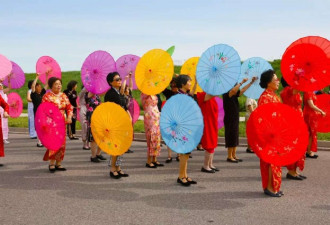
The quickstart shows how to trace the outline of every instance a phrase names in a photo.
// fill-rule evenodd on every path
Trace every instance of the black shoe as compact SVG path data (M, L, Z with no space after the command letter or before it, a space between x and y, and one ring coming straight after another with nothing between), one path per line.
M178 155L176 158L176 161L180 161L180 157Z
M275 193L272 192L267 189L265 189L264 192L264 194L268 195L272 197L281 197L282 196L279 192Z
M188 177L185 179L191 184L197 184L197 182ZM188 180L189 179L191 180Z
M304 179L298 176L294 176L288 173L287 173L286 177L287 179L296 180L302 180Z
M204 149L202 148L197 147L197 149L196 147L197 151L204 151Z
M93 157L95 158L92 157L90 158L91 162L98 163L101 161L97 158L99 157Z
M167 159L165 162L166 163L171 163L172 161L172 157L168 158Z
M315 155L311 155L307 153L306 152L306 157L310 158L314 158L314 159L318 158L318 155L314 154Z
M246 150L247 153L253 153L255 152L250 149L248 147Z
M151 168L157 168L157 166L155 165L150 165L153 163L147 164L149 163L146 163L146 167Z
M133 153L135 152L129 149L125 152L128 153Z
M239 162L243 162L243 160L238 158L235 158L235 160Z
M37 139L37 137L31 137L31 139Z
M60 166L62 165L57 166L56 164L55 166L55 170L60 171L66 171L66 168L62 167Z
M190 153L189 158L192 158L192 155Z
M57 170L56 169L55 165L49 165L49 170L52 174L53 173ZM55 168L50 168L53 167Z
M101 160L107 160L104 156L100 154L101 155L96 155L97 158Z
M0 163L0 167L3 167L5 165L1 164Z
M163 167L165 165L163 164L162 164L157 161L155 162L151 162L155 165L157 166L155 167Z
M219 170L218 168L214 167L209 167L216 172L220 171Z
M227 162L236 163L238 163L238 161L234 159L227 158Z
M37 147L43 147L43 145L38 143L37 142Z
M120 170L116 172L122 177L129 177L129 174L127 174L123 172Z
M307 177L303 175L299 175L301 174L297 175L303 179L307 179Z
M178 178L177 181L177 183L179 183L184 186L190 186L190 184L186 179L186 182L181 181L186 178L180 178L182 179Z
M88 147L84 147L81 149L86 150L90 150L92 148Z
M210 170L206 170L203 166L201 169L201 172L210 173L214 173L216 172L212 169Z
M110 177L116 179L120 179L121 177L121 176L117 171L117 175L114 174L114 172L110 171ZM115 170L115 172L116 172L116 171Z

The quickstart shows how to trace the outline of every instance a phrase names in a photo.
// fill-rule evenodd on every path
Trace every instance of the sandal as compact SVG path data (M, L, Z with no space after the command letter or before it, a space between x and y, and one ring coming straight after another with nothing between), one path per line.
M62 167L62 165L55 165L55 170L62 171L66 171L66 168Z
M52 174L53 173L57 170L56 169L55 165L49 165L49 170ZM52 168L51 169L51 167L52 167Z

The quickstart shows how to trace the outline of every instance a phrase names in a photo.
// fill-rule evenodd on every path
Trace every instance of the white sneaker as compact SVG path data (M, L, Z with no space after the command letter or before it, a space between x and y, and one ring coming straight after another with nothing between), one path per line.
M5 139L4 141L3 139L4 144L9 144L10 142L9 141Z

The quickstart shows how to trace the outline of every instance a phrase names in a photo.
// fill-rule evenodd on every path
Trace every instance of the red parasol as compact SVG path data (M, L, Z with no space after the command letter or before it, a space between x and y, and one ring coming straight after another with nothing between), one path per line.
M268 163L278 166L282 166L289 165L301 159L306 150L308 143L308 131L305 123L299 112L298 112L289 106L281 103L269 103L260 106L254 111L252 113L247 123L247 130L246 128L248 142L259 158Z
M49 56L43 56L39 58L36 65L36 72L40 75L39 78L42 83L45 84L46 80L46 73L48 73L48 78L52 77L56 77L61 79L61 69L59 65L56 60Z
M316 119L317 121L317 131L323 133L325 133L330 132L330 94L320 94L322 95L317 95L317 97L316 106L323 110L326 114L326 116L324 117L320 114L318 115Z
M22 112L23 108L23 102L19 94L13 92L9 94L8 95L8 100L7 102L9 106L9 113L10 117L15 118L19 117Z
M18 89L22 87L24 85L25 81L25 75L23 71L19 65L14 62L11 61L12 65L12 69L11 73L7 76L3 82L4 85L7 86L8 86L8 78L10 75L11 88L14 89Z
M319 90L329 85L330 81L330 41L321 37L310 36L299 39L293 43L288 47L283 55L281 63L281 70L284 77L288 84L294 88L303 91L312 91Z
M63 115L55 104L48 102L43 102L38 108L35 117L35 125L36 131L40 140L44 146L48 149L54 150L58 150L63 145L65 138L65 121Z

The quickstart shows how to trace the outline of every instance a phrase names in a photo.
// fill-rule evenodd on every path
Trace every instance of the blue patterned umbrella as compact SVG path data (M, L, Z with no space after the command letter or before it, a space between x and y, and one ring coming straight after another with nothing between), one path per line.
M272 69L272 67L265 59L258 57L254 57L250 58L245 61L244 62L241 67L241 74L239 80L240 83L244 78L248 78L250 80L247 82L251 81L252 77L258 77L258 81L255 81L248 90L245 91L244 95L250 98L254 99L258 99L264 90L260 87L259 83L260 77L263 72L267 70Z
M160 126L161 132L163 139L168 147L174 151L178 153L183 154L190 153L199 143L203 134L203 130L204 126L203 121L203 117L200 109L196 102L190 97L183 94L177 94L169 99L165 104L162 109L160 120Z
M220 95L227 92L234 87L237 82L240 75L241 65L240 57L239 56L235 49L230 46L223 44L219 44L213 46L209 48L204 52L200 58L197 66L196 77L198 83L205 92L212 95Z

